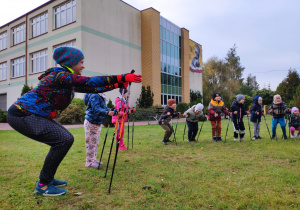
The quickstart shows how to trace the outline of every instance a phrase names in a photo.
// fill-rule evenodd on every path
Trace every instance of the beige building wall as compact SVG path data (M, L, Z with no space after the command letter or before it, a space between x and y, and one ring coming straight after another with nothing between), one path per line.
M85 65L87 73L92 76L96 75L119 74L130 73L133 68L137 74L141 74L141 26L140 11L119 0L90 0L87 2L82 3L82 47L85 57ZM141 84L132 83L131 93L130 106L135 106L135 103L141 92ZM120 95L119 90L115 90L105 93L114 103L115 98Z
M153 105L161 105L161 88L160 65L160 13L152 8L150 8L145 10L141 11L141 34L142 40L141 44L142 48L142 66L143 84L145 87L150 86L152 91L154 95L154 100Z
M55 7L67 1L61 0L56 0L45 4L23 16L1 27L0 32L7 31L8 44L7 49L0 51L0 63L7 62L7 80L0 82L0 94L7 93L7 109L20 96L23 86L26 82L26 77L11 78L11 60L22 56L27 55L27 84L30 86L36 86L41 73L31 74L30 71L31 67L30 58L31 53L46 49L48 54L48 68L55 66L55 63L52 57L54 46L71 41L76 41L76 46L84 52L85 58L85 69L82 75L89 76L94 76L108 74L114 74L129 73L132 69L136 69L136 73L141 73L141 32L140 13L138 10L123 2L118 0L91 0L87 1L81 0L76 0L76 21L56 29L54 27L54 7ZM30 19L46 11L48 11L48 32L37 37L31 38ZM25 53L26 41L12 47L11 34L11 29L21 23L26 22L27 18L27 53ZM140 93L141 84L133 84L130 105L135 107L135 102ZM115 97L119 96L117 89L107 93L107 96L114 102ZM82 98L84 94L80 93L76 93L75 97Z
M182 43L181 49L182 67L182 101L186 103L189 103L190 101L190 80L189 61L189 32L187 29L183 28L181 30L181 45Z

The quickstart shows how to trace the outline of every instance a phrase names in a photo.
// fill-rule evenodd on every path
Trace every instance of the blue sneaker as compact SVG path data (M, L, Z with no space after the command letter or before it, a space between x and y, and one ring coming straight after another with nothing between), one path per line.
M52 180L48 185L44 185L40 186L38 182L34 192L35 195L50 196L58 196L66 194L67 191L65 189L61 189L57 187L52 184L53 182Z
M53 183L51 184L57 187L60 187L67 186L67 181L57 180L58 179L53 179L51 182Z

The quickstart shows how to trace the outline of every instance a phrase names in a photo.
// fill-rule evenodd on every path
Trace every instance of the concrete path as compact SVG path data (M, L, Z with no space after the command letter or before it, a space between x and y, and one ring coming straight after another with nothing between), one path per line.
M0 123L0 130L13 130L8 123ZM79 128L83 127L83 124L76 124L74 125L63 125L65 128L70 129ZM135 122L134 124L135 126L144 125L148 125L148 121L141 121L139 122ZM157 124L157 121L149 121L149 124L154 125L152 124ZM185 122L185 118L181 118L180 120L179 118L179 122ZM173 123L176 123L177 121L177 119L175 119L174 118ZM130 122L130 125L132 125L132 122ZM127 123L126 124L127 126Z

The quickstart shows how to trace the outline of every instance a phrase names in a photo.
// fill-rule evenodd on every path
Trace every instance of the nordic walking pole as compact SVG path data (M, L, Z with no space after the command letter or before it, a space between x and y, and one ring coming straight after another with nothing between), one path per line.
M179 114L178 117L175 130L174 133L174 137L173 142L175 139L175 137L177 129L179 118ZM176 145L177 145L177 144L176 143Z
M184 140L185 134L187 123L186 121L185 123L184 131L183 138L183 142Z
M104 177L105 178L106 178L109 164L112 150L114 142L114 139L117 132L118 125L119 123L118 124L119 118L119 113L117 113L117 120L115 125L115 129L113 134L112 141L109 154L107 165L106 170Z
M200 130L198 134L196 142L197 141L198 142L199 137L204 123L205 119L204 120L202 123ZM206 113L205 115L207 115ZM205 116L205 118L206 118L206 117Z
M272 140L271 136L268 125L266 120L265 115L263 115L264 117L265 122L267 127L270 138L270 140Z
M109 188L108 190L110 194L112 182L115 168L116 163L117 159L118 152L119 150L119 146L122 134L121 135L124 124L125 116L127 106L128 94L127 95L127 100L125 102L124 112L122 118L121 128L119 130L119 138L117 138L116 152L115 155L113 167L112 172ZM134 74L135 70L133 70L132 69L131 74ZM129 83L129 91L127 92L130 92L130 89L131 83ZM122 106L122 101L121 99L120 106L121 108ZM124 92L123 90L122 99L123 99Z
M228 131L230 120L230 116L228 117L229 119L228 123L225 137L225 141L224 141L226 144L226 139Z
M250 126L250 122L248 114L247 113L248 123L249 131L250 137L250 141L252 139Z
M133 117L132 130L132 150L133 148L133 144L134 130L134 112L132 116Z
M128 133L127 131L128 135L128 139L127 146L127 151L129 148L129 113L128 116L127 120L128 126Z
M104 149L106 142L108 134L108 129L109 131L110 124L108 124L108 126L105 137L102 150L100 158L100 162L98 167L98 171L100 169L100 165L102 158L104 150Z
M173 142L174 140L177 147L177 145L176 138L173 126L172 124L172 132L174 136Z

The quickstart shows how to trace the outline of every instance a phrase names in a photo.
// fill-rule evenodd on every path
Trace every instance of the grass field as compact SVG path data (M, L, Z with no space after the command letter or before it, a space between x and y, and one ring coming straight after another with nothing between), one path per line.
M148 209L293 209L300 209L300 139L290 139L286 141L280 138L276 141L271 141L264 121L261 125L261 132L263 140L250 141L247 118L244 118L246 129L246 142L233 142L233 126L230 124L226 142L211 142L211 127L209 122L205 122L198 143L191 143L182 140L184 123L179 123L177 133L177 147L174 142L166 146L161 144L163 129L157 125L135 126L134 148L127 151L120 151L114 177L111 194L107 191L111 174L111 167L109 168L108 177L103 179L105 168L98 170L84 167L85 163L85 151L84 128L69 130L75 136L75 142L57 171L56 178L68 181L67 194L59 197L50 197L34 196L33 192L45 157L49 149L47 145L36 142L23 136L15 131L0 131L0 209ZM109 143L105 148L103 161L106 166L113 129L109 129ZM222 120L222 136L224 140L228 120ZM98 156L100 155L106 128L102 130ZM277 134L281 137L282 133L278 126ZM268 125L271 126L271 117L268 115ZM79 191L82 195L76 196ZM125 138L127 144L127 132Z

